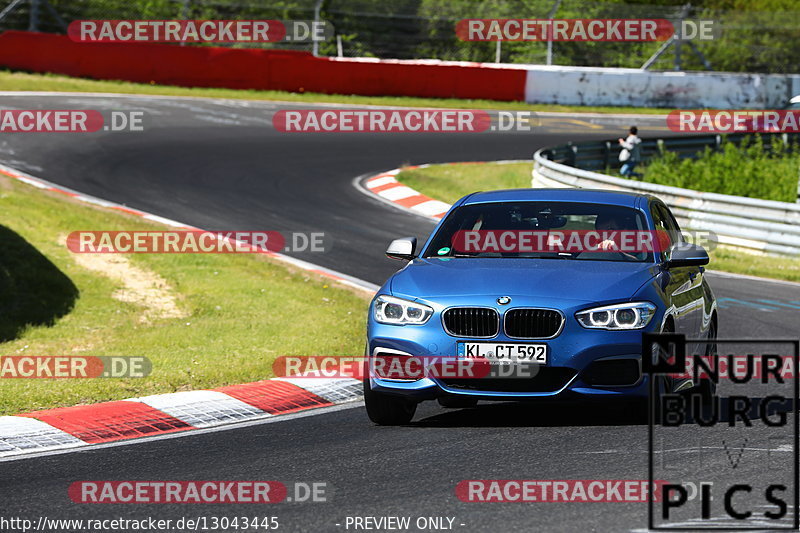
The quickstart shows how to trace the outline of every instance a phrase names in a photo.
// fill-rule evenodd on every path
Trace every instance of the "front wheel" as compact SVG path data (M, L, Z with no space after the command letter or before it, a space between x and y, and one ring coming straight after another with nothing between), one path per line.
M648 383L648 393L646 397L637 401L637 408L633 409L637 419L645 421L652 420L652 423L657 424L661 422L663 413L662 404L665 395L672 392L673 386L672 380L668 376L654 373L648 376L648 379L653 380L653 385ZM666 323L660 333L673 333L673 327ZM657 348L653 344L654 355ZM651 386L652 388L652 398L651 395Z
M653 374L650 378L655 380L654 395L652 400L648 392L648 396L624 403L627 411L637 423L643 423L647 424L650 419L651 413L651 401L652 403L652 420L654 424L660 423L662 415L662 398L667 392L669 386L665 377L660 375ZM648 383L648 390L650 385Z
M686 392L687 398L697 397L702 405L710 405L715 400L717 388L717 384L707 376L706 378L699 378L697 384ZM708 341L705 351L705 358L711 368L715 368L719 362L714 360L717 356L717 346L716 342L717 334L717 329L716 324L713 320L709 326Z
M401 425L409 423L412 419L415 413L417 404L416 403L403 398L377 392L371 389L369 377L363 380L364 392L364 397L367 414L371 421L379 425Z

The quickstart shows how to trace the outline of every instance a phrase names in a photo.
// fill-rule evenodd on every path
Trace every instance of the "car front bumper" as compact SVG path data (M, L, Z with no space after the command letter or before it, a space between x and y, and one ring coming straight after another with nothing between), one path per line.
M432 399L445 395L471 396L489 400L562 399L589 397L612 399L617 398L646 398L649 392L648 378L641 373L641 352L642 332L659 331L662 316L659 312L645 329L626 331L610 331L584 328L568 314L562 331L555 338L522 340L506 337L502 331L492 339L476 339L450 336L433 320L422 326L401 326L381 324L370 318L368 329L368 354L373 357L380 354L402 355L432 358L440 357L449 359L457 357L459 342L540 343L547 344L548 362L535 377L528 382L518 381L512 384L499 380L512 378L482 378L455 380L432 377L424 377L415 381L399 381L370 377L372 390L379 392L405 396L416 401ZM636 379L627 379L624 385L603 383L598 377L596 361L602 364L612 361L626 361L630 370L635 362L638 368Z

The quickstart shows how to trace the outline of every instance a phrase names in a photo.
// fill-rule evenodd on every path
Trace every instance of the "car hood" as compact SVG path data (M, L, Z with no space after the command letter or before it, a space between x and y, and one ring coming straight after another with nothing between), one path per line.
M430 258L414 260L393 276L389 285L393 295L401 297L427 299L442 297L488 296L493 297L516 295L544 299L573 300L587 302L599 302L630 298L647 282L657 274L657 267L651 263L582 260L490 258Z

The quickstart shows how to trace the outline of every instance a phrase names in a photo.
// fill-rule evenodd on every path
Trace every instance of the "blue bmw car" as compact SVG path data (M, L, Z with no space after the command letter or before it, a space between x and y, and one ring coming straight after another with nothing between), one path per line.
M670 209L657 197L622 192L579 189L521 189L473 193L456 202L418 252L416 238L399 239L392 242L385 254L408 263L385 282L370 305L365 357L371 362L384 358L421 358L428 363L436 358L487 362L493 370L478 377L440 372L401 376L368 372L364 379L365 403L370 420L383 426L411 422L419 401L436 400L445 407L471 407L481 400L607 399L646 400L649 393L648 377L641 372L642 332L669 332L686 334L687 339L715 339L718 324L716 302L703 273L709 258L703 247L687 243ZM661 245L628 250L612 245L589 250L512 246L501 248L485 246L470 250L458 245L466 231L486 236L494 231L523 233L596 234L600 231L627 230L666 236ZM659 377L656 392L694 391L706 396L715 394L711 381L667 376ZM706 351L711 343L686 348Z

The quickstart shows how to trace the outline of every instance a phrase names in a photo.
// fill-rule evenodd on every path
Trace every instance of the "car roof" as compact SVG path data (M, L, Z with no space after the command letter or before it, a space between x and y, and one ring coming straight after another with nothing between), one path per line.
M526 188L524 189L512 189L477 192L462 198L459 205L464 205L493 202L542 201L555 201L608 204L635 208L639 205L639 200L643 198L647 200L654 198L649 195L614 190L563 188Z

